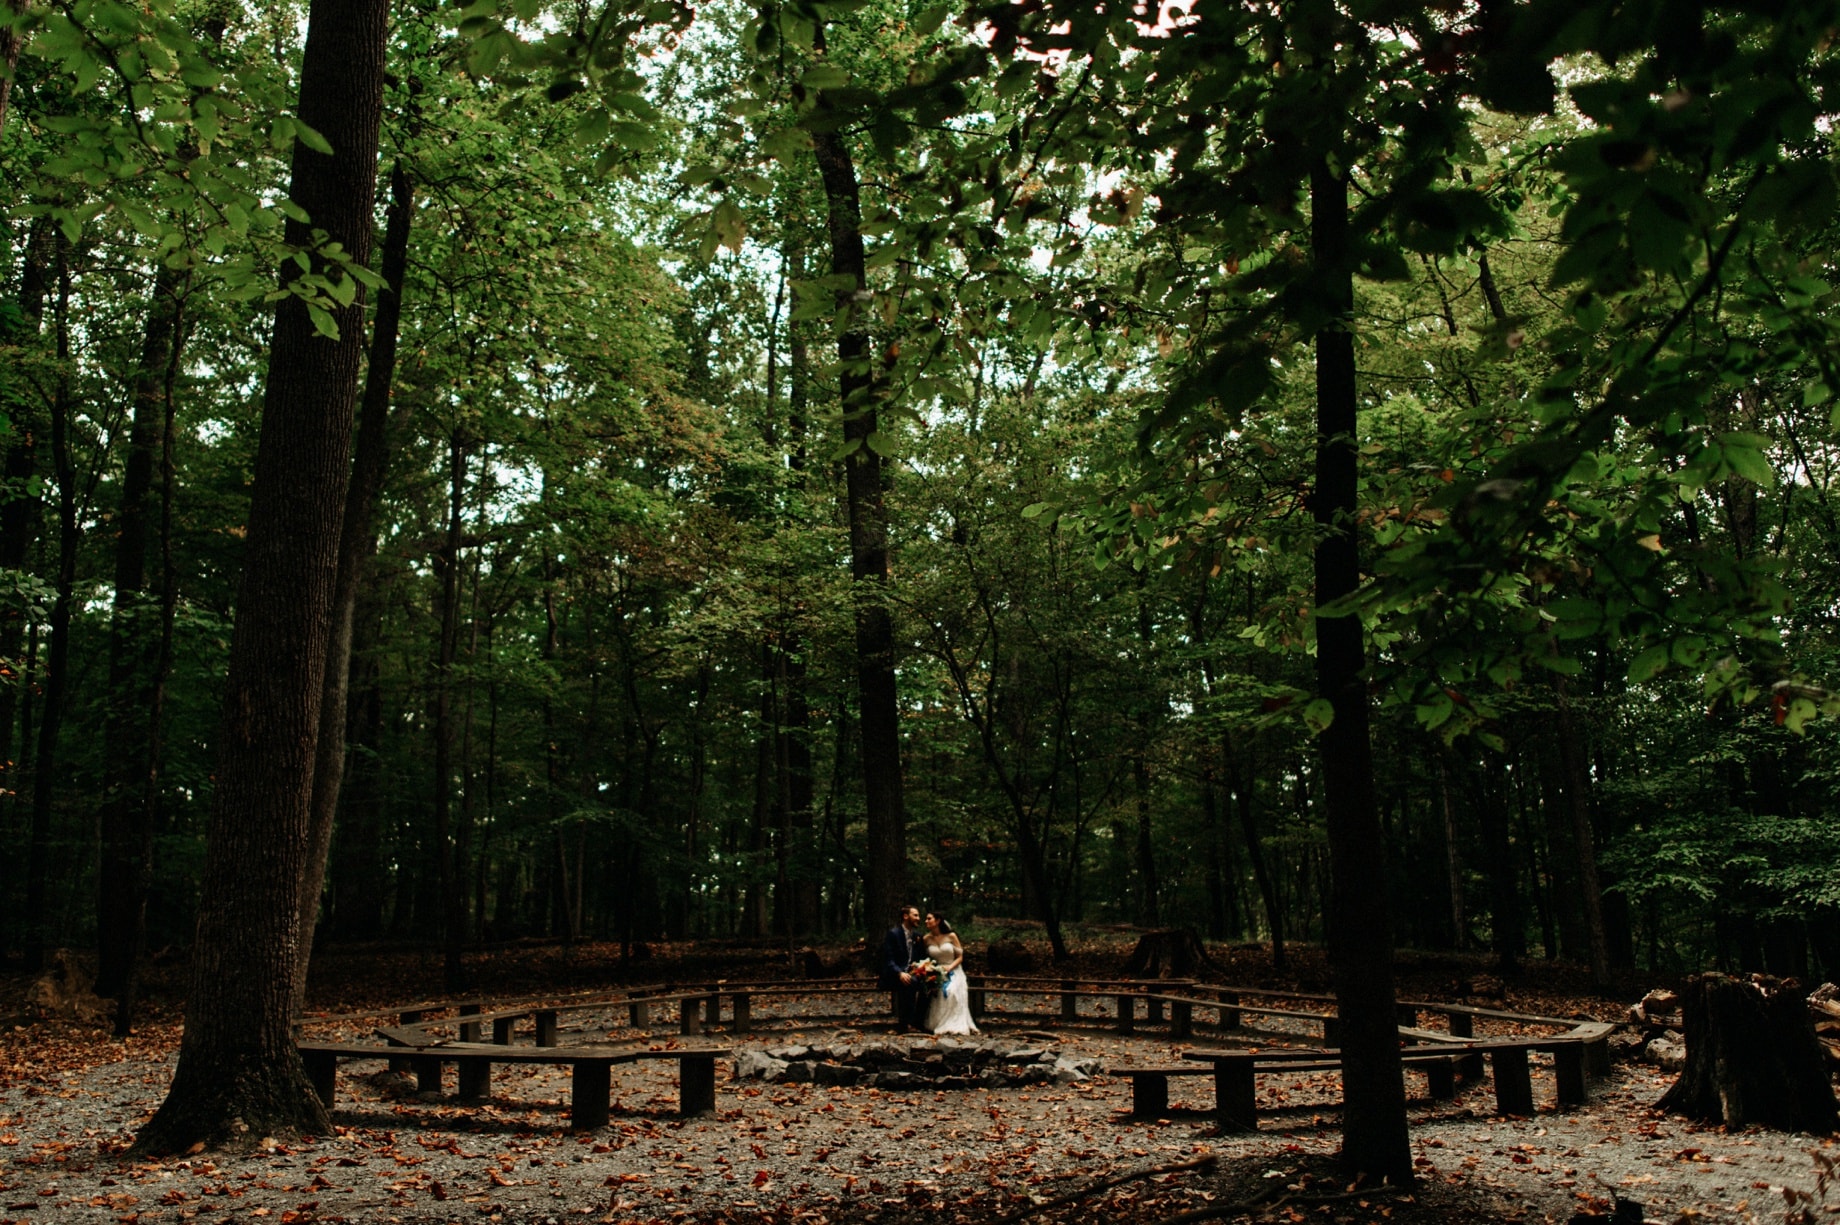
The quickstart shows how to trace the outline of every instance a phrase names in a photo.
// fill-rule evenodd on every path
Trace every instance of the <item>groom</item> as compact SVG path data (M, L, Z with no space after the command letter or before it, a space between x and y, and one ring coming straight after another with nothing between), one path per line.
M900 910L897 924L886 932L878 960L878 987L890 991L898 1031L905 1032L919 1026L918 1012L919 991L907 969L915 962L915 933L920 921L919 910L910 904Z

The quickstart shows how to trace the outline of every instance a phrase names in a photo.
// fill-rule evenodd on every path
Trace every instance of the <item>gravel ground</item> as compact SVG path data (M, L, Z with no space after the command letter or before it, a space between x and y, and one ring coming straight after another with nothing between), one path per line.
M1219 1136L1203 1117L1129 1122L1127 1082L1102 1076L1078 1085L908 1093L721 1079L716 1117L677 1120L675 1066L667 1061L615 1067L613 1124L588 1136L566 1131L567 1068L496 1068L493 1100L480 1105L404 1094L403 1078L342 1064L335 1135L296 1145L266 1142L254 1152L132 1164L120 1154L164 1094L174 1056L169 1052L25 1080L0 1091L0 1221L70 1223L133 1221L432 1222L702 1219L848 1221L991 1220L1023 1194L1049 1198L1099 1175L1219 1155L1217 1171L1167 1178L1191 1206L1240 1200L1260 1182L1302 1187L1337 1146L1334 1078L1261 1079L1261 1104L1271 1109L1256 1136ZM1577 1211L1609 1211L1613 1194L1640 1202L1649 1221L1793 1222L1798 1194L1817 1192L1818 1161L1840 1157L1833 1139L1696 1129L1648 1111L1668 1081L1641 1068L1619 1068L1581 1112L1494 1119L1487 1085L1466 1088L1453 1103L1414 1102L1411 1141L1423 1182L1416 1214L1394 1201L1320 1204L1307 1220L1565 1221ZM1167 1062L1181 1045L1067 1027L1055 1049L1110 1065ZM882 1036L881 1025L845 1026L797 1021L731 1045L755 1047ZM1115 1199L1086 1204L1087 1219L1157 1220L1169 1214L1130 1217ZM1205 1104L1207 1089L1177 1081L1176 1103ZM580 1041L608 1018L583 1015L573 1024ZM1552 1095L1536 1074L1535 1099Z

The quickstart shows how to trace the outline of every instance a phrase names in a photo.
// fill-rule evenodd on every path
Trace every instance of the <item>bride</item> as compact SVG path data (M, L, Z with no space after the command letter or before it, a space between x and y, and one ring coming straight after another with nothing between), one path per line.
M979 1033L970 1015L968 984L962 968L964 952L962 943L944 918L929 913L924 918L926 953L943 974L941 984L929 1007L926 1024L935 1035Z

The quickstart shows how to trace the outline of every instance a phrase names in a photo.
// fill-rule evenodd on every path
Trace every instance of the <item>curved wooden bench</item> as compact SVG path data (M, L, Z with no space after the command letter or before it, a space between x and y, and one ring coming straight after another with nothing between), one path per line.
M568 1065L572 1070L570 1121L575 1130L605 1127L610 1116L611 1068L616 1064L673 1058L679 1062L680 1114L686 1118L715 1111L715 1059L731 1053L725 1046L665 1049L599 1046L539 1047L460 1043L432 1043L414 1048L420 1087L438 1089L441 1066L451 1062L459 1069L463 1096L482 1097L489 1095L491 1066L498 1063ZM392 1059L401 1055L402 1046L361 1043L303 1041L297 1044L309 1078L322 1101L330 1108L335 1098L337 1064L341 1059ZM434 1077L432 1085L425 1077L430 1069Z

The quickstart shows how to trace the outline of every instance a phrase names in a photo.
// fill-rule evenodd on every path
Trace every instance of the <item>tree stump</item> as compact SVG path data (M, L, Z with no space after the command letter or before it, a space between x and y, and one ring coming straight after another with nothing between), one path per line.
M1125 977L1190 977L1201 965L1219 971L1193 930L1182 928L1145 932L1139 939L1123 971Z
M1746 982L1716 973L1692 978L1682 996L1687 1066L1657 1106L1664 1111L1735 1128L1753 1124L1781 1130L1829 1134L1840 1124L1840 1115L1826 1065L1802 991L1795 982L1756 975Z

